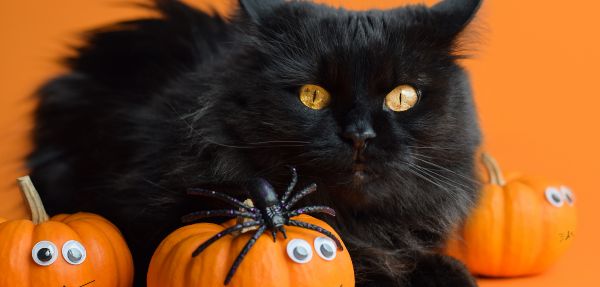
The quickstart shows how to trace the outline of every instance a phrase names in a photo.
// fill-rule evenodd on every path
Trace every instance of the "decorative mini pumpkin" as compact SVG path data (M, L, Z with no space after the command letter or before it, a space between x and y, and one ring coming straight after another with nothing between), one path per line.
M133 261L128 248L118 229L107 220L97 215L83 212L70 215L63 214L49 218L33 185L28 177L24 177L17 180L31 208L32 220L16 220L0 222L0 286L86 286L127 287L132 285L133 275Z
M281 199L272 185L265 178L256 178L247 182L246 188L250 196L248 200L242 202L224 193L196 188L189 189L188 194L213 198L229 204L236 209L204 210L191 213L181 218L185 222L192 222L212 217L237 217L221 225L203 223L184 227L169 235L156 250L150 264L147 283L149 287L158 286L221 286L225 285L251 287L275 286L279 287L292 286L304 287L313 286L354 286L354 274L351 259L339 237L331 227L323 222L307 215L317 213L335 216L335 211L327 206L311 206L295 207L298 202L317 190L317 185L313 183L294 193L298 177L296 169L291 167L292 178ZM262 236L269 230L272 241ZM280 233L284 240L277 240Z
M341 287L353 287L355 282L353 268L350 256L345 247L341 252L332 240L315 231L291 226L286 227L287 239L278 238L275 243L270 235L264 234L259 237L251 251L247 254L229 285L235 287ZM196 257L192 257L192 253L204 242L216 234L236 224L237 220L233 219L221 225L206 223L197 223L180 228L171 234L159 245L151 260L147 281L149 287L169 286L174 287L209 287L224 286L224 280L233 262L251 237L252 231L236 236L227 235L215 242ZM310 223L322 227L338 236L332 228L324 222L307 215L301 215L293 218L299 221Z
M557 260L571 244L575 232L576 216L574 205L574 195L568 187L545 179L528 176L512 175L505 180L496 162L491 156L484 154L482 157L485 168L489 171L489 184L484 185L479 205L468 219L455 238L448 243L448 253L464 262L473 274L497 277L513 277L541 273Z

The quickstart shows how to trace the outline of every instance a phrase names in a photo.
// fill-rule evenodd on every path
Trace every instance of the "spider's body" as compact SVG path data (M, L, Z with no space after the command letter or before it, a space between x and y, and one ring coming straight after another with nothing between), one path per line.
M272 232L275 241L277 232L277 231L281 231L285 239L287 236L283 227L289 219L285 217L284 213L283 202L280 201L272 185L267 181L261 178L259 178L250 182L247 188L250 193L251 198L255 206L261 213L266 225Z
M217 240L223 237L243 230L250 227L259 227L244 247L232 265L224 283L228 284L245 256L258 239L269 228L275 242L279 231L286 238L285 226L293 226L316 231L325 235L333 240L339 249L343 249L341 242L336 236L324 228L305 222L290 219L301 214L322 213L335 216L335 212L332 208L325 206L310 206L292 210L293 206L303 198L316 190L316 184L312 184L290 197L297 182L297 171L292 167L292 180L282 198L280 200L271 184L264 179L258 178L250 182L247 187L254 206L249 205L222 193L201 189L190 189L188 194L212 197L222 200L239 208L238 210L233 209L202 211L191 213L182 218L184 222L190 222L209 217L234 216L251 220L239 223L216 234L203 243L191 255L195 257Z

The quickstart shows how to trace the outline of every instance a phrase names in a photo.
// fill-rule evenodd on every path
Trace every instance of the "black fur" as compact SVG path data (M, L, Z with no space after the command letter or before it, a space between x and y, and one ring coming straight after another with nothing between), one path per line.
M213 209L219 203L186 197L188 187L212 188L246 199L241 187L247 180L260 176L272 182L278 191L284 191L289 178L287 165L297 166L302 186L315 181L320 190L306 201L334 206L339 215L329 222L338 230L350 249L360 286L418 286L434 273L429 286L470 286L475 284L462 266L437 254L450 230L466 216L478 196L473 163L480 136L467 74L457 63L457 37L472 17L481 1L449 0L431 9L424 6L409 6L387 11L352 12L304 2L267 1L257 8L256 1L243 1L244 7L229 21L199 12L177 1L157 0L156 7L164 16L121 23L89 33L86 45L66 62L72 71L46 84L38 93L41 101L36 113L35 150L29 158L33 180L41 192L50 213L86 210L104 215L122 230L136 259L136 285L143 286L146 268L153 251L162 238L179 226L181 215L204 208ZM354 144L343 136L344 129L371 125L377 136L369 140L364 153L367 178L361 182L353 173ZM385 95L399 84L411 84L421 91L421 101L408 112L395 113L382 108ZM306 83L320 84L332 94L332 106L320 111L307 109L298 99L298 88Z

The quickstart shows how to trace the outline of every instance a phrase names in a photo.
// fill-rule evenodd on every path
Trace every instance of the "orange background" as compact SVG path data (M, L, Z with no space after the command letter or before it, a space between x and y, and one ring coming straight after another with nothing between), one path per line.
M595 286L599 282L594 275L598 276L600 252L600 225L594 223L600 214L600 207L593 207L600 199L597 188L600 141L600 95L599 91L600 45L598 38L600 27L600 2L592 0L557 1L487 0L475 24L480 34L479 51L476 58L465 63L471 72L482 124L485 134L485 146L500 162L506 170L518 170L562 180L573 188L577 197L579 223L574 245L553 268L541 276L506 280L481 280L481 286ZM75 43L78 32L117 20L140 16L149 13L124 4L125 0L62 0L42 1L26 0L0 1L0 216L12 218L28 216L22 205L22 200L14 186L14 178L25 173L21 160L29 149L28 132L32 125L30 114L34 105L31 94L40 83L61 71L56 60L67 52L66 46ZM341 2L347 7L361 9L376 7L381 8L394 7L413 0L327 1L320 2ZM228 1L220 1L217 5L225 12ZM189 0L197 6L208 0Z

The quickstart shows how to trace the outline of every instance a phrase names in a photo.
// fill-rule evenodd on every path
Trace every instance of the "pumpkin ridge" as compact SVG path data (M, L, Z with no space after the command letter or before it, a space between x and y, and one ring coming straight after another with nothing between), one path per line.
M492 215L488 224L495 229L494 235L493 235L496 240L496 249L498 245L502 246L503 236L502 231L506 229L507 223L506 218L503 218L502 214L502 210L506 210L505 206L509 204L506 199L504 195L504 190L500 187L494 187L494 194L497 198L498 202L494 203L501 204L502 208L496 208L493 206L489 207L490 211L489 211ZM502 265L502 254L506 254L503 252L498 254L494 254L494 260L491 264L491 268L488 270L493 270L490 272L498 272L498 271ZM502 250L502 248L498 248L498 249Z
M193 282L191 278L192 276L194 264L193 259L190 259L190 261L186 262L185 267L183 271L184 277L187 282ZM184 240L180 241L182 242L187 241L189 237ZM196 276L200 276L200 274L196 274Z
M72 220L68 223L63 223L65 224L74 230L79 234L80 233L78 229L85 227L85 232L94 232L94 239L98 239L99 236L102 236L104 240L110 243L113 243L112 238L106 234L105 234L104 230L97 225L93 222L88 220ZM115 272L113 277L118 284L117 286L121 286L122 275L120 270L122 266L117 262L119 257L122 254L117 254L117 253L112 244L109 244L110 248L109 247L112 256L104 256L103 259L104 265L109 266L115 266L113 271ZM104 262L109 259L107 258L111 258L113 262ZM82 243L86 244L86 240L80 239ZM108 250L104 250L104 252L108 252ZM106 248L106 246L103 247Z
M181 249L184 249L182 245L192 244L188 241L195 241L194 238L201 236L209 232L198 232L189 235L184 238L180 238L178 242L171 248L167 256L173 260L175 260L177 255L176 253ZM193 258L186 261L184 270L182 271L182 275L188 283L191 279L191 275L194 264ZM192 254L190 252L189 257L192 257ZM206 238L213 236L214 235L210 235ZM200 274L196 274L196 276L200 276ZM168 262L172 265L174 263Z
M200 242L196 242L198 246L204 241L222 230L222 227L216 224L210 223L196 223L179 228L177 231L189 233L184 236L173 236L169 235L159 246L155 253L163 252L164 249L168 248L165 255L161 256L162 260L158 260L160 266L157 266L157 270L162 270L166 268L169 270L173 269L175 264L173 263L179 256L178 252L186 245L191 244L190 241L199 241L201 240L195 239L199 237L206 238ZM186 261L186 269L193 267L193 260ZM156 282L162 282L165 280L163 276L156 277ZM204 228L212 228L209 230L197 229L201 226ZM187 271L182 274L185 278L186 277ZM157 285L160 286L166 286L162 283ZM188 257L192 257L190 252ZM175 241L174 244L171 242Z
M21 254L24 248L26 254L31 254L30 247L32 240L32 233L35 226L31 221L24 219L2 222L0 225L0 234L4 237L0 241L0 250L10 250L10 254ZM26 282L30 284L26 286L32 286L30 280L30 268L21 268L15 271L14 266L29 266L29 259L32 257L25 258L21 258L21 256L13 256L11 261L0 261L0 267L4 274L0 278L0 285L5 286L16 286ZM2 248L2 242L11 248ZM15 278L12 276L19 276L19 278ZM8 266L3 265L7 262ZM18 233L18 237L14 235ZM8 237L8 241L4 236ZM25 237L29 235L29 239Z
M106 225L99 229L110 239L111 245L111 249L116 253L115 261L119 267L118 270L128 276L126 277L121 274L119 282L123 284L118 285L124 287L131 286L133 279L134 272L133 263L133 259L126 241L122 240L122 235L119 229L111 222L101 217L99 217L105 220L98 222L101 226L102 224ZM119 246L115 246L115 243L119 244ZM126 272L121 271L126 269Z
M225 245L227 247L222 249L226 250L230 250L234 244L235 240L241 236L248 237L243 234L236 236L230 234L222 238L215 242L204 251L207 252L215 252L222 256L231 256L231 252L226 252L220 249L215 249L221 245ZM216 234L226 229L219 225L220 229L215 232L199 232L194 235L189 237L184 241L182 239L181 243L186 243L185 245L191 244L193 243L194 249L201 244ZM188 279L194 276L201 276L204 274L193 274L193 270L197 263L195 261L197 257L191 259L187 262L186 267L183 274L186 280L199 280L197 279ZM200 262L202 268L199 269L203 270L206 269L204 262ZM179 251L179 248L175 249L174 247L173 252ZM201 254L197 256L202 256L205 254ZM191 257L191 253L187 256ZM234 219L229 221L234 221ZM212 250L208 250L212 248Z
M117 282L119 283L118 287L122 286L125 287L132 284L132 277L126 281L123 276L122 268L127 266L127 264L121 260L125 254L123 254L117 250L118 247L114 245L114 240L113 240L115 236L114 232L109 229L113 226L112 223L106 227L98 228L100 233L107 237L111 243L110 248L115 256L113 260L117 266L117 272L119 280ZM126 242L122 242L125 246L119 246L119 249L124 248L128 248ZM133 274L134 270L132 269L125 273ZM120 232L118 236L121 236ZM130 256L130 260L132 260Z
M180 233L186 233L194 231L193 224L178 228L176 231L168 235L158 246L155 250L153 255L151 261L147 276L147 280L148 284L155 281L160 283L160 277L158 277L159 272L153 270L162 270L162 269L166 262L166 259L169 255L162 251L165 249L171 250L176 244L171 244L171 242L180 242ZM181 238L186 238L190 236L186 236Z
M512 244L511 240L512 236L512 228L505 228L503 234L503 242L506 242L501 246L503 256L501 257L498 274L504 274L507 272L505 266L510 265L510 256L506 256L509 252L510 245ZM502 208L504 217L503 219L504 225L509 227L513 225L512 218L512 198L510 198L506 190L507 186L505 185L503 190L505 201L511 204L504 204Z
M29 246L25 245L26 250L27 249L31 249L35 243L33 243L33 233L35 229L35 224L29 221L25 220L20 220L20 222L19 222L21 226L26 226L27 231L24 233L29 236L29 240L25 240L30 242ZM26 269L24 278L29 278L29 286L34 286L31 281L32 281L31 270L30 268L23 268L21 269ZM20 236L19 241L23 240L25 238L21 237ZM23 232L21 230L20 234L23 236ZM27 258L27 262L31 259ZM24 270L19 270L20 273Z
M242 287L247 276L244 276L246 272L252 272L252 268L249 264L259 264L251 261L256 252L260 252L261 245L270 244L274 244L278 247L279 241L284 239L277 237L277 243L273 242L268 232L264 232L257 240L253 248L246 254L246 259L242 261L231 281L232 283L242 281ZM227 259L228 265L226 265L226 272L228 272L231 266L245 245L253 234L253 232L240 235L240 238L235 237L231 242L230 247L229 258ZM276 261L274 251L269 253L263 253L260 259L266 261L270 258ZM280 277L277 283L286 286L288 286L284 283L290 279L285 280ZM284 277L288 279L290 271L288 271ZM292 233L287 229L291 237ZM283 277L283 274L279 275Z
M79 212L74 214L60 214L55 216L50 220L60 222L65 224L74 230L79 229L85 229L84 233L77 231L78 234L92 232L96 235L101 235L103 239L107 242L112 255L112 264L102 263L102 266L115 266L115 275L111 278L116 278L117 286L127 286L131 285L133 278L133 265L131 256L127 245L122 239L122 235L119 229L109 221L103 217L92 213L83 212ZM105 260L109 260L109 256L104 256ZM103 250L108 246L102 245Z
M70 214L62 214L56 215L51 218L51 220L63 222L67 224L74 221L85 220L100 221L108 223L116 228L112 222L101 216L92 213L82 212L76 212L78 213Z
M165 266L168 268L167 274L176 274L185 280L188 279L189 272L190 272L194 265L194 259L191 252L190 253L184 252L186 246L190 245L197 240L202 242L193 245L200 245L204 241L212 236L212 235L205 236L207 232L200 232L184 238L178 241L169 251L167 256L168 260L166 265L163 265L163 269ZM168 272L178 268L174 262L181 262L180 258L186 258L186 257L190 259L185 260L185 269L181 272ZM198 277L202 274L197 274ZM214 242L217 244L221 242ZM210 247L215 247L214 245Z

